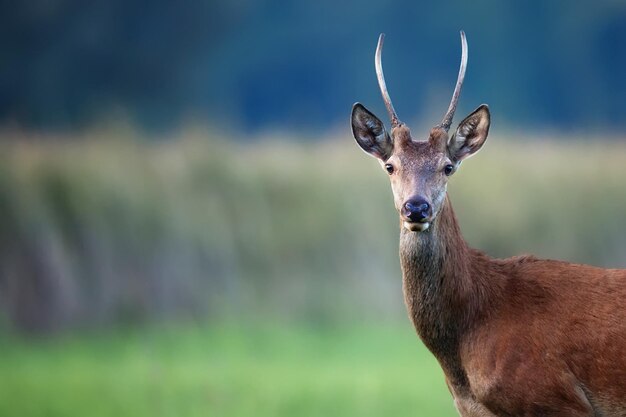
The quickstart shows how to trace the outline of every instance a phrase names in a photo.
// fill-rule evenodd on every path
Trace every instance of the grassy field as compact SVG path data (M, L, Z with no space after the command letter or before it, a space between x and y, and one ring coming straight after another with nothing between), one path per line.
M419 341L407 320L406 325L367 325L326 328L268 325L259 327L232 325L213 327L154 327L137 331L121 331L61 338L51 341L26 342L13 339L0 341L0 415L25 417L120 416L216 416L223 417L270 416L275 417L342 416L452 416L456 415L440 369L436 362Z

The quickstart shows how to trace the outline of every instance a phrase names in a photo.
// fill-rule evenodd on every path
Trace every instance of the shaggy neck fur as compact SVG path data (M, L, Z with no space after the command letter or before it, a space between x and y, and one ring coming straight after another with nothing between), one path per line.
M448 197L431 227L424 232L410 232L401 227L400 248L404 295L409 314L417 332L425 344L440 362L450 382L457 386L467 386L467 381L459 356L459 344L464 335L480 318L486 304L494 301L493 292L486 283L487 277L484 268L488 268L488 258L483 254L468 247L462 235Z

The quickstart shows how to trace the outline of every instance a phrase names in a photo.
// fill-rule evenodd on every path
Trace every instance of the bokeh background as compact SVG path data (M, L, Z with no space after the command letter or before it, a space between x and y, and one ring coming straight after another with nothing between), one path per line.
M386 120L375 77L373 56L379 32L387 33L383 62L389 89L401 119L411 124L414 136L421 139L446 111L460 60L459 29L466 31L469 44L469 64L456 121L484 102L492 107L492 129L486 147L453 177L449 191L468 243L500 258L522 253L626 269L626 3L620 0L579 1L331 1L73 1L49 0L0 3L0 416L456 416L439 367L414 334L403 306L398 257L398 222L385 173L354 144L349 127L350 106L358 100Z

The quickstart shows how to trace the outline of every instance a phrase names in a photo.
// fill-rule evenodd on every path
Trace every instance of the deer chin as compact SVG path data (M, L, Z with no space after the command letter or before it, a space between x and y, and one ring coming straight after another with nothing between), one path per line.
M430 222L415 222L403 221L403 225L408 231L415 232L420 232L424 231L428 229L430 225Z

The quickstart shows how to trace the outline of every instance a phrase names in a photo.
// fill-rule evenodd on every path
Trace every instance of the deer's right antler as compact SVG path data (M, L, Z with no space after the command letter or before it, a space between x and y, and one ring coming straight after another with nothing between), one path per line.
M390 98L386 85L382 65L381 58L383 46L384 38L384 33L381 33L379 37L378 43L375 56L375 64L377 77L382 96L384 102L390 117L391 123L392 128L400 125L401 123L398 118Z

